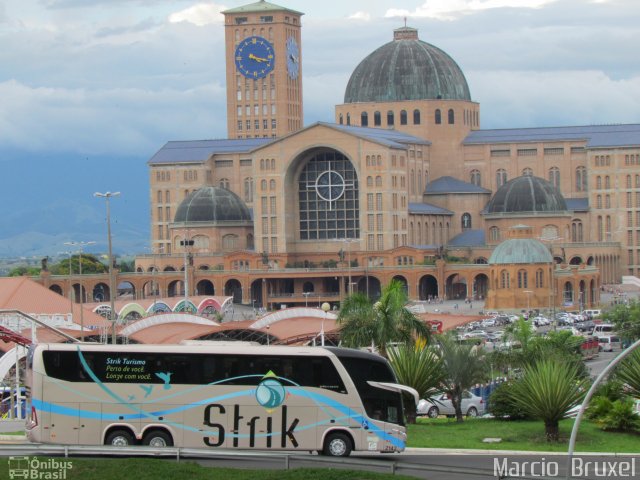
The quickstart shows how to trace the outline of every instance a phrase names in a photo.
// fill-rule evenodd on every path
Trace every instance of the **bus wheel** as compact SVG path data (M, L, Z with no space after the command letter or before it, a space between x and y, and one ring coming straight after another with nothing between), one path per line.
M105 444L108 445L122 447L133 445L135 444L135 440L133 436L129 431L125 430L114 430L106 437Z
M327 436L324 443L323 454L327 456L340 457L345 457L350 455L352 449L350 440L347 435L340 433L332 433Z
M173 443L171 435L164 431L160 430L154 430L149 432L144 436L143 440L143 444L153 447L160 448L165 447L169 447L173 446Z

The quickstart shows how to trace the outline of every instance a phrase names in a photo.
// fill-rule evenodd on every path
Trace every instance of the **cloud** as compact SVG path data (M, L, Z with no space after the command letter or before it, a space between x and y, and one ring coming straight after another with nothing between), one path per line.
M358 11L348 17L350 19L367 21L371 19L371 15L369 13L361 11Z
M218 5L214 3L200 3L178 12L174 13L169 16L169 21L173 23L182 22L190 22L197 26L212 25L212 24L219 25L224 24L224 17L221 12L228 9L228 7L222 5Z
M441 20L454 20L460 16L467 15L481 11L492 9L505 8L539 8L559 0L430 0L417 8L412 12L405 9L388 9L385 15L387 17L422 17L433 18Z

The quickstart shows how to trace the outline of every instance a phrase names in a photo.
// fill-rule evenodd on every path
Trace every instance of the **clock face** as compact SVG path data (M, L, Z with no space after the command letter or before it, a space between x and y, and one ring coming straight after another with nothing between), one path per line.
M236 49L235 54L235 61L238 71L248 78L256 79L264 77L272 71L274 67L275 61L273 46L269 41L262 37L258 36L252 36L241 40Z
M330 169L321 173L316 179L315 188L319 197L326 201L332 202L337 200L344 194L345 188L345 180L340 173Z
M287 64L287 68L290 78L295 79L299 76L299 48L295 38L291 36L292 37L288 37L286 44Z

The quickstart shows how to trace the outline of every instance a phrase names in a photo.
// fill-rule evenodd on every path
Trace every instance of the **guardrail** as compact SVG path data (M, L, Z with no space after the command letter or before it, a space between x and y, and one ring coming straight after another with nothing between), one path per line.
M358 469L383 473L410 475L425 478L425 473L441 473L458 474L464 477L479 476L486 478L498 478L492 470L467 467L458 467L422 464L403 461L401 456L396 460L379 460L374 458L328 457L295 453L264 451L212 451L208 449L199 449L175 447L167 447L159 448L143 446L118 447L110 446L61 445L47 444L4 444L0 450L0 456L7 457L21 455L77 457L82 456L125 456L173 457L178 462L182 459L235 459L254 457L263 459L268 458L271 462L282 461L281 469L286 470L307 466L311 463L325 467Z

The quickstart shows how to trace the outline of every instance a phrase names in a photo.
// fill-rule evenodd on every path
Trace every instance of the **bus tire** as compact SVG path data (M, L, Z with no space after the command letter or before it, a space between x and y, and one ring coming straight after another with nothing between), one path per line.
M152 430L144 434L143 440L143 444L149 446L158 448L169 447L173 446L173 441L171 435L167 432L163 430Z
M346 457L351 453L352 449L351 439L344 433L337 432L335 433L330 433L325 440L323 450L323 454L327 456L340 457Z
M133 435L128 430L118 429L110 432L107 436L105 441L105 445L108 445L122 447L130 446L135 444L135 439Z

